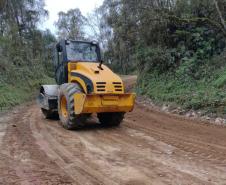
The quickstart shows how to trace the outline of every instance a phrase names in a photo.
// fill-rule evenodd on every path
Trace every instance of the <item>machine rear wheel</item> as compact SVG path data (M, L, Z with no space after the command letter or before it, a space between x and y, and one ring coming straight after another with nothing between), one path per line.
M98 113L97 116L100 122L103 126L119 126L123 120L124 118L124 114L126 113L117 112L115 113Z
M74 94L83 92L81 88L78 84L74 83L68 83L60 86L58 98L58 111L61 122L64 128L69 129L67 130L72 130L80 128L83 124L87 117L87 116L82 114L80 115L76 115L74 112Z

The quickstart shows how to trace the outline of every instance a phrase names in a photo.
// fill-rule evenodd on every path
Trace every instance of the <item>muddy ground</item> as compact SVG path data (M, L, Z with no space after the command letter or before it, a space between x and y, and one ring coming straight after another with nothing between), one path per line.
M0 184L20 184L24 185L67 184L92 185L100 184L111 185L115 185L119 184L126 185L159 185L163 184L182 185L207 185L211 184L226 185L226 128L180 117L164 113L145 107L141 104L136 104L134 111L127 114L125 119L121 126L117 128L102 128L95 117L89 120L86 127L78 131L67 131L61 127L58 120L45 120L38 106L34 102L21 106L3 115L0 115ZM131 77L126 79L127 86L131 87L135 80Z

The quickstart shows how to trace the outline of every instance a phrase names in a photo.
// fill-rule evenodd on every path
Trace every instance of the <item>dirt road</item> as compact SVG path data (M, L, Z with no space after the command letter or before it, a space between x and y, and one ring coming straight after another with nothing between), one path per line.
M0 117L0 184L20 184L24 185L65 184L95 185L97 184L114 185L118 184L127 185L159 185L163 184L182 185L200 184L207 185L211 184L226 185L226 128L206 124L151 110L141 105L136 105L134 112L128 114L120 128L101 128L98 123L95 117L88 121L87 126L78 131L69 131L65 130L59 125L57 120L53 121L45 120L35 102L22 106ZM135 78L127 78L130 85Z

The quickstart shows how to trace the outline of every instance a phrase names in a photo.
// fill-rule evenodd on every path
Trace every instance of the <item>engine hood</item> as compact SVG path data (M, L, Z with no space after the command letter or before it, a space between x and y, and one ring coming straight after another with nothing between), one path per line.
M102 69L98 68L99 64L97 63L83 62L79 62L75 64L75 68L70 72L71 74L71 81L73 81L73 78L78 77L76 78L82 77L86 84L92 82L93 90L93 92L98 93L115 93L119 94L124 93L124 87L121 78L105 65L102 65Z

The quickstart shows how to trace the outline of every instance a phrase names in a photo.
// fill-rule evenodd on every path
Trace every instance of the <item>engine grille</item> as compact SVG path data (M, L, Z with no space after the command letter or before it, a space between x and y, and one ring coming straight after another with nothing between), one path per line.
M102 93L107 91L106 86L106 82L96 82L97 92L101 92L99 93L103 92ZM112 83L114 87L114 91L117 92L123 92L123 86L121 82L112 82Z
M100 92L105 92L106 90L106 82L98 82L96 83L97 87L97 91Z
M120 82L113 82L114 88L116 92L122 92L123 90L122 83Z

